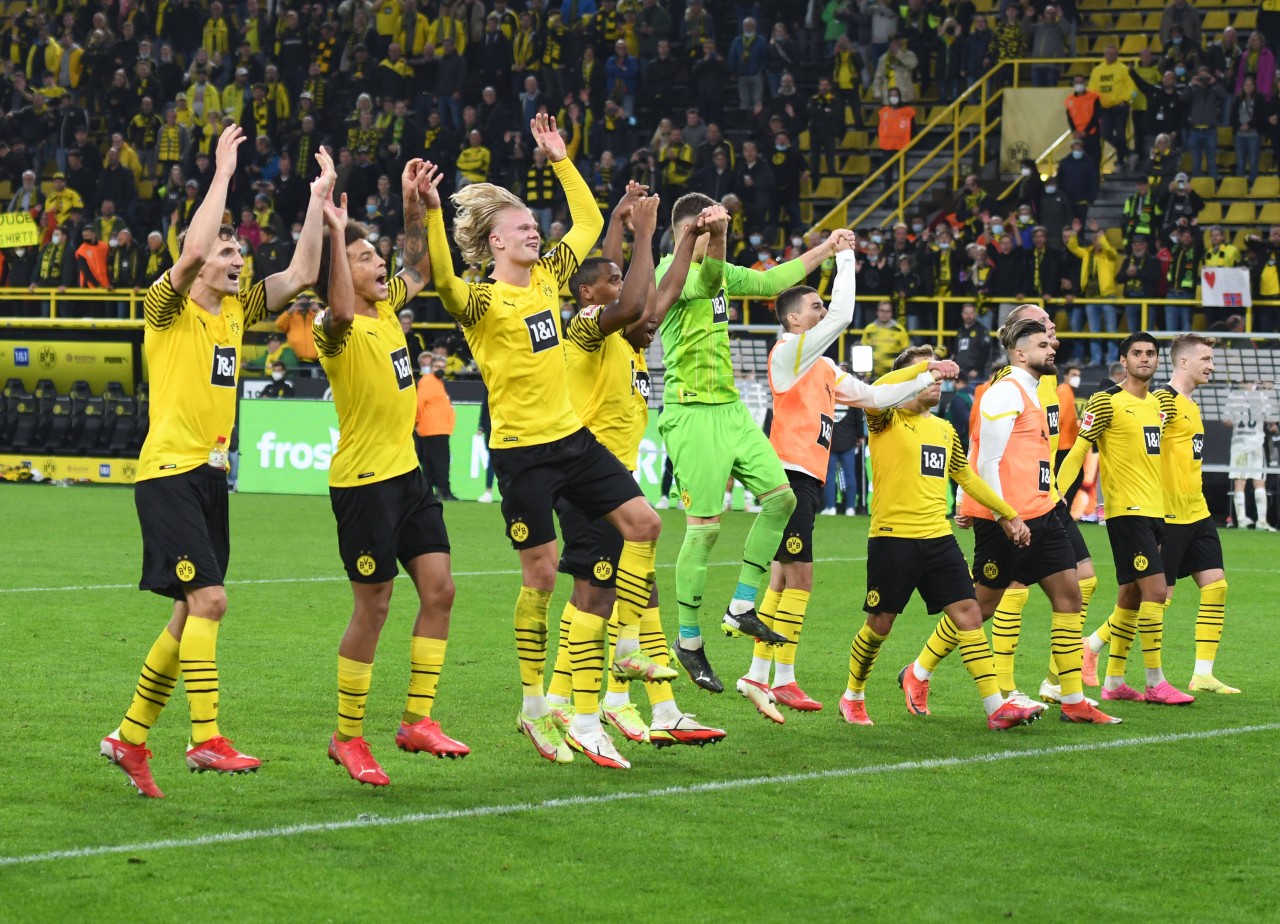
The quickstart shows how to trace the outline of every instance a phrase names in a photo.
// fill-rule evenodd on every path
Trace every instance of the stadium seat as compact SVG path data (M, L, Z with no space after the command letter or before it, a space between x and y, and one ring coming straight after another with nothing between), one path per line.
M1198 223L1202 226L1221 223L1223 214L1221 203L1214 201L1205 204L1204 208L1197 217Z
M818 199L840 199L843 195L843 185L839 177L824 177L818 181L817 185L811 188L807 197ZM802 196L806 195L802 188Z
M50 417L47 426L43 434L45 452L55 453L65 448L69 436L71 424L71 398L66 395L55 396L51 409Z
M149 429L149 387L147 383L138 383L135 394L135 420L133 433L127 450L130 455L138 455Z
M76 404L77 412L73 417L69 438L70 448L81 455L92 455L100 449L100 440L104 431L104 419L103 398L93 396L82 402Z
M1250 190L1250 197L1256 199L1280 199L1280 177L1273 176L1259 176Z
M1191 179L1191 189L1196 193L1206 200L1214 197L1215 193L1214 181L1212 177L1204 176L1198 176Z
M1145 14L1142 26L1142 30L1145 34L1154 35L1158 35L1162 13L1153 11Z
M106 447L109 455L116 457L127 455L133 439L137 421L136 414L136 401L131 397L122 395L108 404L108 416L115 421Z
M1280 224L1280 202L1267 202L1262 206L1257 219L1259 223L1267 225Z
M1247 180L1243 177L1227 177L1222 179L1217 192L1218 198L1231 199L1247 198L1249 194Z
M1203 18L1201 27L1203 34L1217 33L1222 31L1230 25L1230 19L1228 11L1221 9L1208 11Z
M1256 221L1254 204L1247 202L1236 202L1231 204L1222 220L1224 224L1252 224Z
M8 443L12 449L20 451L29 451L37 448L33 444L39 421L37 401L29 392L17 397L12 405L15 419Z
M1248 9L1237 14L1234 23L1234 28L1241 33L1251 32L1256 28L1257 22L1257 9Z
M1139 12L1125 12L1118 15L1115 22L1114 31L1118 33L1136 33L1142 29L1142 18ZM1104 23L1110 19L1110 15L1094 13L1090 17L1090 23L1097 23L1100 17ZM1100 25L1099 28L1107 29L1109 25Z
M1119 50L1120 54L1127 56L1140 54L1148 45L1147 37L1143 34L1135 33L1130 33L1125 35L1121 41Z

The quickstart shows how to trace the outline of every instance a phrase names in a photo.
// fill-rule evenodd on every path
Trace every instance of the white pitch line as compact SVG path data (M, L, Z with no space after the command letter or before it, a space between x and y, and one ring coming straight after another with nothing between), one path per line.
M32 593L137 589L137 583L118 583L120 584L73 585L46 587L29 587L7 588L0 587L0 593ZM340 575L282 578L235 580L228 583L228 587L241 586L325 582L348 582L347 577ZM503 570L454 571L452 577L479 577L520 575L520 569ZM852 557L814 558L816 563L865 561L865 556ZM718 567L741 566L741 561L729 561L709 562L707 567ZM658 563L657 568L675 568L676 563ZM397 576L408 580L408 575L402 572Z
M1018 750L1007 750L966 757L938 758L801 773L733 779L639 791L627 791L591 796L579 796L535 802L482 806L388 817L362 815L346 821L317 822L119 845L106 845L13 856L0 856L0 867L121 854L207 846L367 828L384 827L471 818L499 816L651 798L692 795L770 785L788 785L813 781L877 775L906 771L945 769L1029 758L1208 739L1280 730L1280 722L1234 728L1136 737Z

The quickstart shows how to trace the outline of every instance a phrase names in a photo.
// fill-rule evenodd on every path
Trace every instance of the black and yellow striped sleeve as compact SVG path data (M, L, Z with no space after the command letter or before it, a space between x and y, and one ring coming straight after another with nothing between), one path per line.
M438 209L427 209L426 222L428 241L428 252L431 261L432 279L438 295L447 312L464 327L473 327L482 319L490 304L490 283L467 284L456 276L442 212Z
M248 328L264 319L268 314L265 283L265 279L256 283L240 298L242 309L244 327Z
M595 352L599 350L604 342L606 336L600 327L600 316L605 306L593 305L585 307L572 318L565 331L565 338L573 343L585 352Z
M1161 427L1163 435L1177 419L1178 414L1176 400L1172 387L1166 386L1156 390L1155 395L1159 404L1162 423Z
M579 261L577 256L567 244L562 242L541 258L538 263L557 280L558 284L563 287L579 268Z
M149 286L144 298L144 315L147 326L156 330L166 330L173 324L184 307L186 299L172 287L169 277L169 272L165 272Z
M958 472L968 468L969 464L964 446L957 433L952 425L948 424L946 428L950 435L950 450L948 460L948 474L954 477Z
M1096 393L1089 398L1084 410L1084 414L1081 419L1079 437L1083 438L1096 445L1104 432L1110 427L1113 417L1112 390L1108 389Z
M890 428L893 424L896 413L896 408L887 408L879 411L866 410L866 421L869 433L878 433Z
M348 325L342 336L336 339L331 338L325 327L325 321L329 312L325 311L317 315L313 323L313 334L318 353L327 358L335 357L342 352L354 328L354 325Z
M387 283L388 291L388 295L387 302L392 312L398 313L405 305L407 301L407 285L404 279L397 275L391 278Z
M990 384L993 384L1005 378L1012 373L1012 365L1007 365L992 375L990 380Z

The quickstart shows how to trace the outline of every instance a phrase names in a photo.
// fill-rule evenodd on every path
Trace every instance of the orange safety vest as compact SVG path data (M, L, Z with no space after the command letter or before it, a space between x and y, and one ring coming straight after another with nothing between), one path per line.
M907 106L896 108L885 106L879 110L879 118L877 131L880 149L894 151L904 149L911 140L911 123L916 113L913 107Z
M1024 406L1017 418L1007 446L999 464L1001 487L1004 500L1012 506L1024 521L1044 515L1054 508L1051 492L1053 463L1051 459L1048 424L1044 410L1034 404L1031 398L1018 382L1010 379L1022 394ZM961 514L993 521L993 513L966 494L961 505ZM971 430L970 468L976 473L980 444L980 429Z
M1058 448L1060 452L1072 448L1078 436L1080 427L1075 402L1075 393L1066 382L1061 382L1057 389L1060 410L1059 423L1059 439Z
M1090 89L1083 94L1078 95L1073 92L1066 100L1066 107L1070 121L1075 130L1083 133L1087 132L1094 111L1095 105L1100 98L1098 94ZM1094 126L1093 133L1097 133L1098 127Z
M835 384L839 374L830 362L820 359L785 392L774 391L774 412L770 441L783 464L801 469L821 482L825 482L835 418ZM770 384L773 389L772 362L770 368Z

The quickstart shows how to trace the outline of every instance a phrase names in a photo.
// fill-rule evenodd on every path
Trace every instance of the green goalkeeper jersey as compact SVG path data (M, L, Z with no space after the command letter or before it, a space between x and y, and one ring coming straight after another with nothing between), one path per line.
M664 404L726 404L738 399L730 354L728 330L728 298L748 296L772 297L803 280L805 275L802 260L796 259L762 272L710 259L691 266L685 286L660 327L665 366ZM660 282L674 258L668 255L657 265L656 274Z

